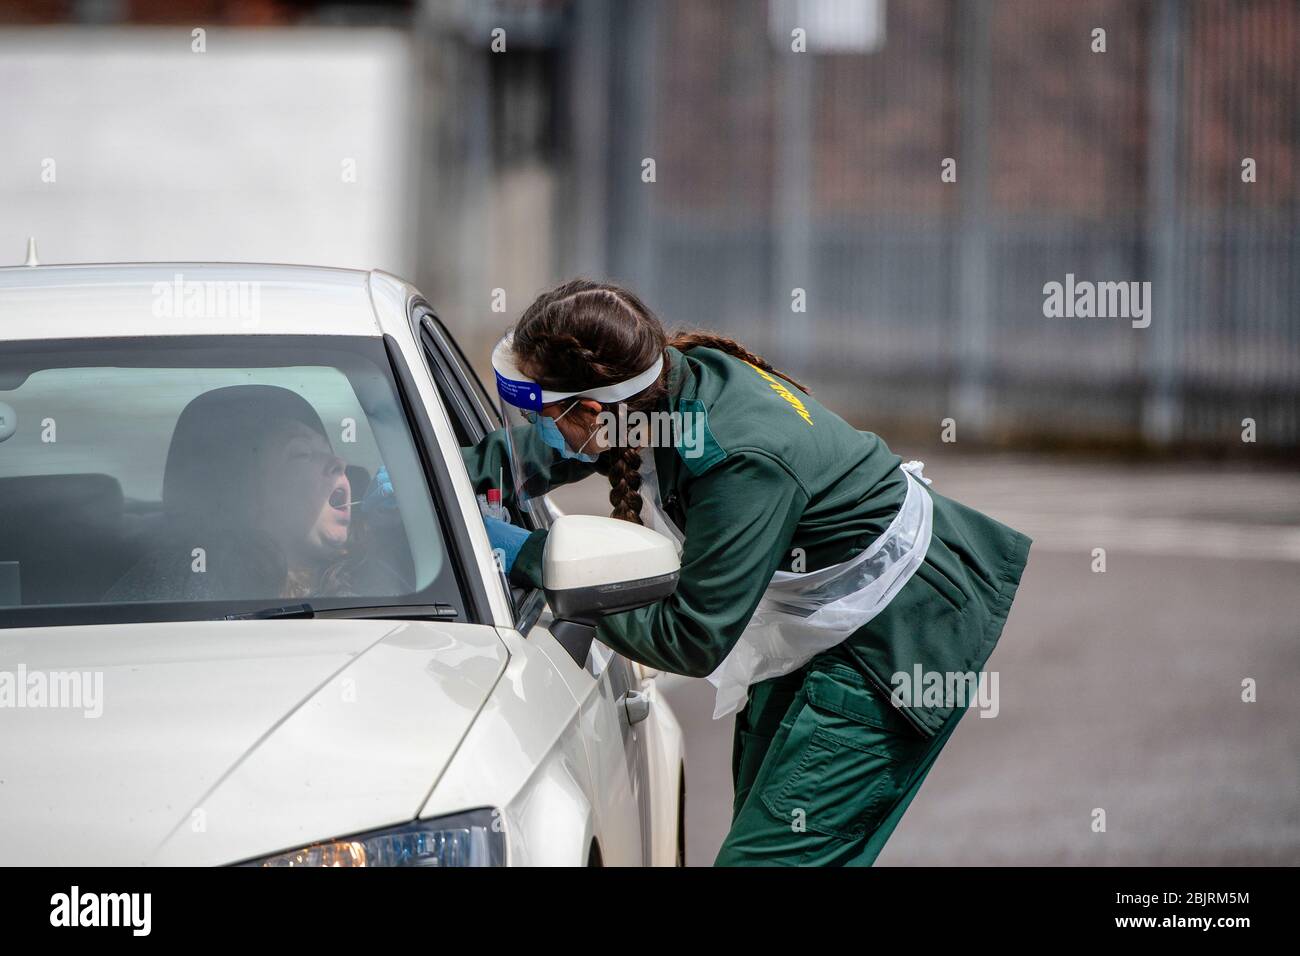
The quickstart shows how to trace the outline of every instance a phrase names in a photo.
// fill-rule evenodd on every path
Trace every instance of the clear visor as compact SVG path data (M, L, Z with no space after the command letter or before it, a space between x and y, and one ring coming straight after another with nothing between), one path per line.
M591 456L598 454L593 437L581 450L569 445L560 429L561 424L569 428L569 414L579 399L575 394L559 398L524 377L515 364L511 346L511 338L508 334L494 349L492 361L506 434L509 464L518 506L531 512L540 519L545 511L540 499L555 485L573 480L573 472L583 467L580 461L565 456L581 454Z
M510 466L519 505L534 511L541 507L537 501L554 486L582 476L609 440L608 434L598 439L601 430L597 423L584 421L590 416L575 408L581 399L591 399L606 407L636 395L657 381L663 366L662 355L648 368L629 380L576 391L559 392L544 389L524 375L517 366L512 347L512 336L507 334L493 351L492 362L506 430Z
M506 429L508 458L517 502L520 507L537 513L542 507L538 500L556 486L574 480L590 469L590 462L567 456L582 455L592 459L599 453L593 433L581 449L573 447L560 429L577 416L567 414L577 402L578 398L570 398L556 405L537 410L524 409L502 402L502 415ZM564 444L567 455L555 445Z

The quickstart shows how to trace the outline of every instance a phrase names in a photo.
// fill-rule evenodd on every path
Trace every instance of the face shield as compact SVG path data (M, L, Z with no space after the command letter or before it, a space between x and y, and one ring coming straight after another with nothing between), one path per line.
M572 391L547 390L523 375L514 358L512 334L506 334L493 350L492 361L506 431L508 452L516 499L520 506L531 509L534 500L544 495L552 486L583 477L590 472L590 465L605 446L599 424L584 436L566 436L565 431L573 432L566 418L581 399L591 399L605 406L631 398L656 383L663 367L662 353L646 371L626 381Z

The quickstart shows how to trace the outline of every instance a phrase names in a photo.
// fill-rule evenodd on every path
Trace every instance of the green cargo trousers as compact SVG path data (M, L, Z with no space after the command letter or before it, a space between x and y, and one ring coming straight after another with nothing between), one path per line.
M793 673L754 684L746 707L737 715L733 751L734 802L732 824L714 864L718 866L761 865L871 865L896 827L965 710L958 708L936 737L924 738L856 668L832 649Z

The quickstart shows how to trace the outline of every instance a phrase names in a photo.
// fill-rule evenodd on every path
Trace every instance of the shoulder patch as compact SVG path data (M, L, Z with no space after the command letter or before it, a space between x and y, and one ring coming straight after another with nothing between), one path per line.
M717 442L709 426L707 412L703 402L697 399L679 399L678 410L683 417L680 438L675 447L687 468L695 476L701 475L727 457L727 453Z

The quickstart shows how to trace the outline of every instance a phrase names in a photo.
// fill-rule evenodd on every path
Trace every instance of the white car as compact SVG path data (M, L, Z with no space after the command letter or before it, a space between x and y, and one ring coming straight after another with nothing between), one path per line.
M387 273L267 265L157 264L0 267L0 863L49 865L680 865L683 861L684 750L678 725L651 672L592 642L592 623L622 590L632 607L670 594L678 557L665 538L631 524L504 501L514 523L549 525L543 591L513 589L498 567L481 515L498 502L472 485L462 454L499 426L494 404L419 291ZM561 592L572 621L554 621L546 598Z

